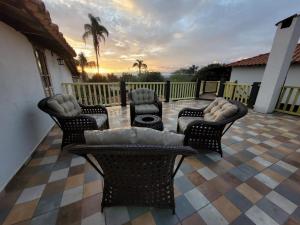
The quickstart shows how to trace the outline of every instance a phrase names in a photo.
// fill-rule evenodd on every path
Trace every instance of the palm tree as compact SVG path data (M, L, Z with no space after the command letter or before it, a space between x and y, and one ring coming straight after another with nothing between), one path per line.
M83 52L82 52L78 54L78 63L81 68L82 75L84 72L85 74L84 67L88 65L88 62L86 57Z
M191 65L193 66L190 66L188 70L192 73L191 74L195 75L198 70L199 67L195 65Z
M143 64L143 60L140 60L136 59L136 61L133 65L133 67L137 67L139 71L139 76L141 74L141 70L142 68L146 70L147 68L147 66L144 62Z
M96 17L91 14L88 14L90 20L90 24L85 24L84 27L85 32L84 32L83 36L83 40L86 41L86 39L90 36L92 36L94 49L96 56L96 60L98 72L99 74L99 68L100 48L100 44L103 40L104 43L107 36L108 38L109 33L107 29L101 24L101 21L99 17Z

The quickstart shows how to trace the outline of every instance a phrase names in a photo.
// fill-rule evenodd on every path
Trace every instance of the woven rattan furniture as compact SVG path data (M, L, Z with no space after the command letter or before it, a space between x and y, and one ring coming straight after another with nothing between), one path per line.
M84 130L108 129L109 125L107 109L103 106L99 105L93 106L86 106L78 103L73 96L67 95L54 95L56 96L48 97L43 99L38 103L38 107L43 111L50 115L50 116L61 129L63 133L61 148L68 144L77 143L85 143L84 134ZM57 110L56 108L52 107L50 103L54 103L52 102L60 104L58 105L62 106L61 111ZM57 102L56 99L60 99Z
M191 155L196 154L195 150L187 146L148 145L139 143L139 144L98 145L74 145L66 146L65 150L83 157L103 176L104 180L103 198L101 204L101 211L104 207L119 206L138 206L164 208L170 208L175 214L174 189L174 177L185 157ZM91 155L98 162L101 168L99 168L89 156ZM181 154L181 158L175 166L175 157ZM164 132L153 130L154 132L158 132L158 135L164 135ZM122 139L115 135L113 136L118 140ZM177 140L178 134L167 134L174 135ZM143 129L152 130L145 128L133 128L136 129ZM146 140L150 141L147 137L152 135L147 135ZM153 143L156 142L151 139Z
M133 124L133 126L140 127L145 127L154 129L162 131L164 127L163 128L163 124L161 118L155 115L146 114L144 115L139 115L135 117Z
M131 125L133 124L134 120L137 115L142 115L147 114L156 115L162 118L162 103L159 101L157 96L154 90L143 88L139 88L141 89L136 89L129 92L129 99L131 100L130 105L130 113Z
M178 116L177 132L185 134L185 144L194 148L200 153L207 150L218 152L223 157L223 153L221 143L221 138L234 122L240 118L246 115L248 111L247 107L241 103L237 101L228 101L237 107L237 111L232 115L219 121L204 121L204 112L206 108L199 109L187 108L182 109L179 113ZM180 118L187 120L185 125L180 126ZM183 118L182 117L187 117Z

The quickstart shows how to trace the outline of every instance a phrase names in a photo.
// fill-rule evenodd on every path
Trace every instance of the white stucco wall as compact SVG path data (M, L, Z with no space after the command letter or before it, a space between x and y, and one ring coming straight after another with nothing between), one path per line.
M53 123L49 116L42 112L36 107L39 100L45 97L39 73L33 52L32 46L25 36L0 21L0 116L1 120L0 139L0 192L8 182L28 158L36 147L45 136L53 125ZM48 69L52 76L53 83L55 92L60 92L60 82L64 81L71 82L72 80L70 74L64 66L56 66L54 60L53 63L49 57L50 51L47 55Z
M66 66L67 65L58 65L57 59L58 57L57 55L49 50L46 50L45 52L48 68L49 72L51 76L54 90L55 93L63 93L61 85L62 82L72 82L72 75L70 71Z
M232 68L231 76L230 80L233 81L237 80L239 84L240 83L247 83L260 82L262 81L262 77L264 73L265 66L257 66L255 67L236 67ZM300 65L291 65L288 74L285 84L285 85L300 86Z

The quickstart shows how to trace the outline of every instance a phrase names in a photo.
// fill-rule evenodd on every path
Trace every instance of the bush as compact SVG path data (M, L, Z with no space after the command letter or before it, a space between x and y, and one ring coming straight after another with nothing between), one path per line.
M162 76L160 72L149 72L142 74L138 75L138 81L143 82L163 82L165 80L163 76Z

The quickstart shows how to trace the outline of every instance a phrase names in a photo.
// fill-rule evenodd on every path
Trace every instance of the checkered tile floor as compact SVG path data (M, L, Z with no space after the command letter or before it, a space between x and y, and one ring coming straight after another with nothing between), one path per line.
M203 224L212 225L225 224L246 225L250 224L263 225L300 224L300 119L296 117L280 114L265 115L250 112L247 116L236 123L230 130L223 139L224 158L214 153L205 153L186 159L180 169L175 179L176 215L172 215L170 210L165 210L150 208L126 207L114 207L105 209L104 214L100 213L100 205L103 182L101 178L89 164L82 158L60 151L61 133L58 128L54 128L40 146L30 161L12 180L0 196L0 223L7 225L11 224L26 225L52 225L57 224L62 225L118 225L123 224L130 225L172 225L181 224L186 225ZM185 106L198 107L208 103L203 101L180 101L172 103L165 104L163 109L165 129L175 130L178 111ZM129 110L118 107L110 107L109 112L111 128L129 126Z

